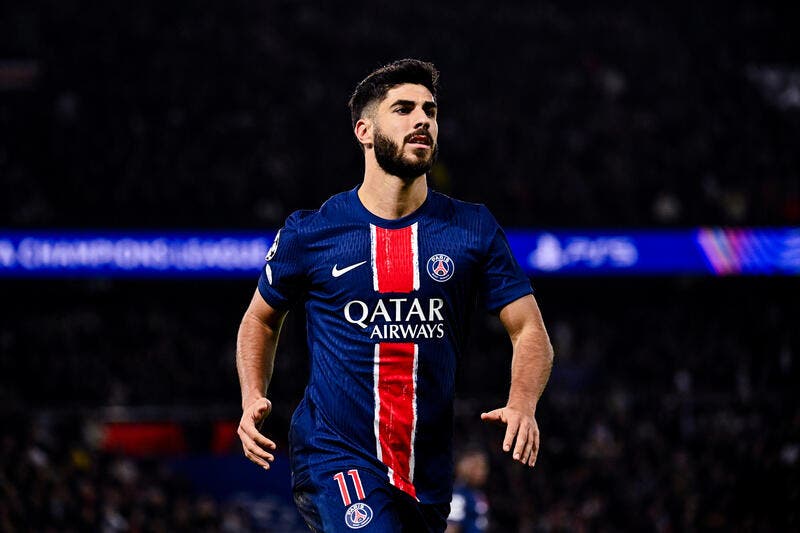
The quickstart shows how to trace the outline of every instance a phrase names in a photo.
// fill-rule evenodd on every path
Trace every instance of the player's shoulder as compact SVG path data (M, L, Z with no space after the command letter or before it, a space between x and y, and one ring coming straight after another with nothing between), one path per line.
M487 206L481 203L476 203L454 198L440 192L431 190L431 192L440 206L440 210L450 215L454 221L478 221L482 223L487 222L493 222L494 218Z
M286 220L285 227L290 228L300 234L305 234L312 233L330 223L332 219L335 219L347 210L347 192L343 192L334 195L328 199L318 209L305 209L292 212Z
M314 216L319 210L305 209L302 210L297 210L291 213L286 219L284 226L295 230L300 230L309 225L313 220Z
M336 194L327 199L318 210L319 216L327 220L335 219L350 212L351 208L351 203L350 199L354 193L354 190L348 190Z

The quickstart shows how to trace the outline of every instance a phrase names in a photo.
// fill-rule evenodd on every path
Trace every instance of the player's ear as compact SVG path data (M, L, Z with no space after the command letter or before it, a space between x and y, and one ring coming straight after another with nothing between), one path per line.
M372 148L373 142L373 123L369 118L363 117L356 122L354 129L354 133L359 143L365 148Z

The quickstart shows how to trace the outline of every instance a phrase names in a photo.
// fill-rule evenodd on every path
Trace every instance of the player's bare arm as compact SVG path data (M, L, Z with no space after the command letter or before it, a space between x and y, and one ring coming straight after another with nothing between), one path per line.
M537 304L533 295L527 295L505 306L501 311L499 316L512 341L513 351L511 370L511 383L507 405L481 415L482 420L505 424L506 430L502 448L507 452L513 450L513 459L532 467L536 462L539 446L539 431L535 416L537 404L548 380L552 366L553 351Z
M271 403L266 397L266 391L272 376L276 348L285 312L278 311L267 304L256 289L240 325L237 341L236 364L241 388L243 414L239 425L238 432L246 457L263 468L269 469L274 457L275 443L263 435L259 430L260 424L271 413Z

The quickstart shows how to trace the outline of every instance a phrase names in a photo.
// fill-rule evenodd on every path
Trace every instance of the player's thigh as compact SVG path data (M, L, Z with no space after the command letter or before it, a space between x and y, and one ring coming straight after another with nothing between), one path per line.
M305 482L297 483L294 489L294 499L299 511L308 525L313 531L321 533L351 532L355 529L367 532L404 532L403 524L398 513L399 508L394 499L393 489L385 479L359 468L348 468L343 470L310 476Z

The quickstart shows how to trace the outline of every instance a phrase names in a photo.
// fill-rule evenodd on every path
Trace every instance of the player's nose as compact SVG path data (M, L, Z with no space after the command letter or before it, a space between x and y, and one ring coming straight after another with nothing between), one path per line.
M415 123L414 125L415 129L423 128L427 130L431 125L431 118L425 111L420 108L417 108L414 113L414 117Z

